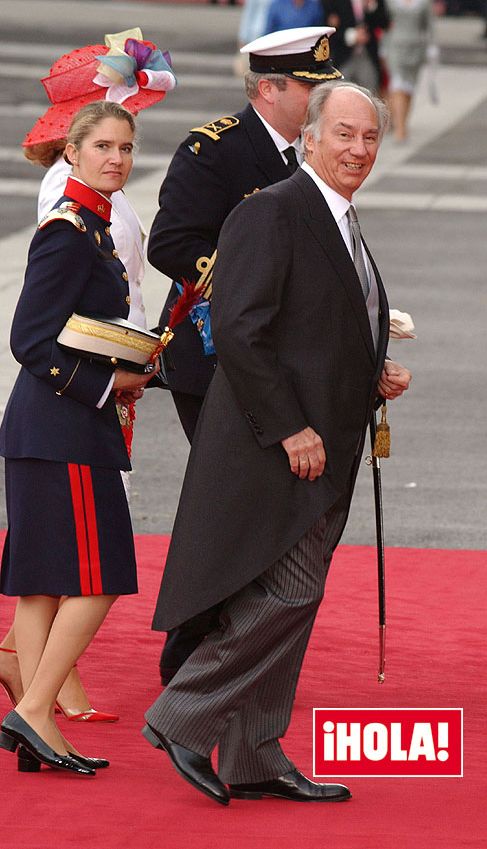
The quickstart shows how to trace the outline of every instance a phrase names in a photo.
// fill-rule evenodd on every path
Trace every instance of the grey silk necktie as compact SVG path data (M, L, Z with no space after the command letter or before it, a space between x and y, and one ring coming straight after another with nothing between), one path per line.
M299 165L295 148L292 145L283 151L284 156L286 157L288 169L291 175L296 171Z
M360 228L356 212L351 204L347 213L352 241L353 255L353 259L355 266L361 285L365 300L367 299L370 287L362 250L361 235Z

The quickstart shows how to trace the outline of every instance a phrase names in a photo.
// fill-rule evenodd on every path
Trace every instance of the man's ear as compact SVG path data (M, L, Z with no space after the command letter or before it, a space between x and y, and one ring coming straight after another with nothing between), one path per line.
M274 101L276 87L271 81L265 78L261 78L258 83L258 90L261 97L268 103L273 103Z
M313 135L309 132L305 132L303 136L304 151L305 155L309 153L313 154L315 147L315 140Z

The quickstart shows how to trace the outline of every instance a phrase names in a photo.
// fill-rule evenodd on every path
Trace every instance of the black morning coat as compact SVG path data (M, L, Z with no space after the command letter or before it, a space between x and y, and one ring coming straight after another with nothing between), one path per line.
M85 232L69 220L57 220L51 211L48 223L41 222L31 242L24 284L15 313L11 333L11 346L14 356L22 366L7 404L0 432L0 454L9 458L34 458L129 470L130 466L112 394L101 409L97 407L115 367L83 359L63 350L55 340L72 313L127 318L129 309L128 280L123 263L113 254L114 245L109 233L110 205L103 196L69 179L66 193L56 204L56 208L66 202L76 200L80 193L91 208L81 205L77 213L86 227ZM106 209L104 215L97 212L98 207Z
M148 258L152 265L174 280L179 281L184 277L190 281L198 280L200 274L195 265L200 257L211 257L216 248L221 228L230 211L247 196L258 190L287 178L289 171L270 136L252 107L248 107L230 118L237 124L229 124L212 138L196 129L177 149L161 188L159 198L160 207L151 229L148 244ZM199 333L189 317L178 328L169 350L169 357L175 369L166 371L171 390L193 394L203 397L213 376L216 365L216 356L205 356ZM169 309L179 294L173 283L160 319L161 328L167 324ZM221 119L215 123L220 128L225 126Z
M380 336L375 353L366 306L355 267L335 221L316 184L301 168L291 177L248 198L231 213L221 231L214 277L213 328L219 363L204 402L190 456L154 619L155 630L168 630L237 591L268 568L308 530L343 493L352 491L386 353L389 324L387 299L374 262L380 298ZM310 425L322 437L327 455L325 474L316 481L300 480L290 472L288 458L279 441Z

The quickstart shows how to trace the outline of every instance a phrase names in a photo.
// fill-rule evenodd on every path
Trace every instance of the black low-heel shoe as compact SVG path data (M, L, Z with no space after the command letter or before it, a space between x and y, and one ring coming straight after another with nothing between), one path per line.
M60 755L44 742L40 736L28 725L16 711L12 710L7 715L1 724L0 747L15 752L20 744L38 761L56 769L62 769L76 774L89 776L97 774L94 768L85 766L70 756Z
M19 745L18 752L18 772L39 772L41 767L41 762L22 745ZM109 767L109 761L105 759L97 758L84 757L80 755L70 754L67 756L88 769L99 769Z
M107 759L92 757L87 757L74 753L69 756L74 759L86 767L95 770L109 767L110 763Z
M30 753L23 745L19 745L18 750L17 768L19 772L39 772L41 768L41 762Z

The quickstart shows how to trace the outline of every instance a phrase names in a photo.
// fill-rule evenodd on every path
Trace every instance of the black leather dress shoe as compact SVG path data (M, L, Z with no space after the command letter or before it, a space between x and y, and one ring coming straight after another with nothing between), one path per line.
M230 794L231 798L250 799L260 799L265 796L272 796L297 801L314 801L318 802L331 801L344 801L351 798L351 793L346 786L339 784L322 784L311 781L296 769L294 769L284 775L275 779L255 783L243 784L230 784Z
M18 772L39 772L41 767L41 762L21 744L18 749ZM98 758L86 757L73 753L68 753L70 758L88 769L93 770L109 767L109 760Z
M142 734L154 747L165 751L168 755L177 772L196 789L223 805L229 805L230 797L227 789L214 771L209 758L203 756L171 740L148 725L142 729Z
M0 747L15 752L20 744L38 761L53 768L65 770L80 775L92 776L96 775L95 770L80 763L69 755L60 755L47 745L28 723L13 709L7 715L1 724Z

